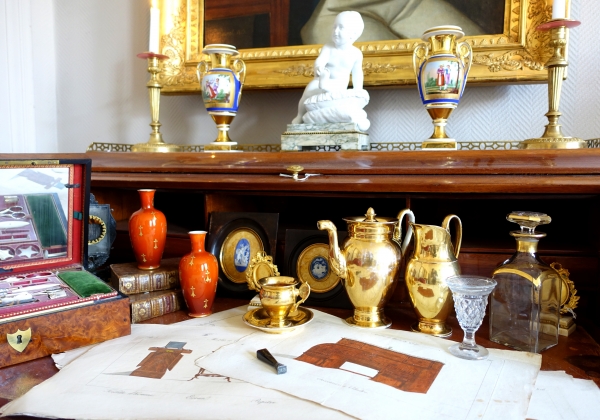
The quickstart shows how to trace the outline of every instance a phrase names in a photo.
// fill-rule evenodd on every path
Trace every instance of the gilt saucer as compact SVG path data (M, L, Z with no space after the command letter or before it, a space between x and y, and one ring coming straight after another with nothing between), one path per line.
M270 318L264 308L260 307L249 311L243 316L243 319L246 324L252 327L268 333L279 334L289 332L310 322L313 318L313 312L307 308L299 307L295 316L291 316L286 319L292 323L288 326L284 327L269 327Z

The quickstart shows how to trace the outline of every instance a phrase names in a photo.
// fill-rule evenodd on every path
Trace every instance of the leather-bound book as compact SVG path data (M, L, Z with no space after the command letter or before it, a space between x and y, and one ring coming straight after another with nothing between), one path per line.
M163 290L173 289L179 287L179 264L180 258L171 258L167 259L163 259L159 268L152 270L142 270L138 268L136 262L110 265L111 271L111 282L114 288L127 295Z
M168 290L164 291L158 291L139 294L129 296L131 305L131 322L136 323L173 312L177 311L184 307L183 296L180 290Z

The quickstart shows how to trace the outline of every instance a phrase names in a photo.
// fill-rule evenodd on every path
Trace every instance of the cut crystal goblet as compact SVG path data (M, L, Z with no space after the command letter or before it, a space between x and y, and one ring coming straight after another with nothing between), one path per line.
M488 354L488 350L481 346L475 343L475 333L480 326L484 317L487 304L487 298L497 284L495 280L484 277L463 275L449 277L446 282L453 294L454 304L458 321L464 332L464 337L462 342L449 347L450 353L460 358L471 360L479 360L487 358Z

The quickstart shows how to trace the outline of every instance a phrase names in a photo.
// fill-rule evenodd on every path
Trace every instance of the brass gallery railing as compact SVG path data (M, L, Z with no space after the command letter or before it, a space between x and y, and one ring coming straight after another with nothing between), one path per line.
M458 142L458 146L459 150L505 150L518 149L519 141L490 141L466 142ZM421 150L421 142L406 142L402 143L370 143L370 151L408 151ZM131 144L105 143L95 143L89 145L86 151L105 152L131 152ZM250 152L280 152L281 148L279 144L238 144L243 151ZM183 152L204 152L204 146L202 145L182 145ZM310 149L314 151L340 151L339 146L320 146ZM588 148L600 148L600 138L587 140Z

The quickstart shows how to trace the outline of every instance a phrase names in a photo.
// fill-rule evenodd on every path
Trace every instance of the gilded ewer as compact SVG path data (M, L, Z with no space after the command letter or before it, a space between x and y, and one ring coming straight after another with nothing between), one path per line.
M401 245L401 224L404 216L408 215L409 221L414 222L414 214L408 209L401 210L397 218L376 217L374 210L370 207L365 216L344 218L347 223L348 235L341 250L338 244L336 226L330 221L320 221L316 224L320 230L327 230L329 238L329 260L332 271L343 280L346 291L354 307L354 315L345 320L349 325L370 328L388 328L392 323L384 314L384 307L395 289L402 256L412 236L412 228L409 228Z
M418 322L412 326L412 330L436 336L443 337L451 335L452 331L445 323L447 317L453 306L452 294L446 283L448 277L460 274L460 269L457 259L460 249L462 237L462 224L457 215L448 215L443 221L441 227L411 223L415 237L413 254L407 263L405 279L412 303L418 318ZM450 221L456 220L457 229L455 242L452 246L449 229Z

